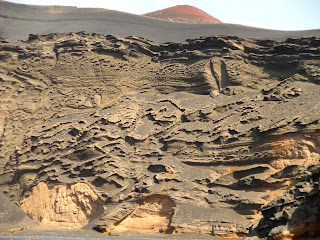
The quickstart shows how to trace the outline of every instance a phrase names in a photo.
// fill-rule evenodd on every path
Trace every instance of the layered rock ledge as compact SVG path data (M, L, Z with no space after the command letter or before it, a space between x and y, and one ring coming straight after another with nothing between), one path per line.
M287 39L283 42L267 40L254 40L221 36L192 39L184 43L169 43L158 45L144 38L134 37L122 38L82 32L66 34L31 35L28 41L11 44L1 39L0 90L0 187L6 196L43 227L66 227L79 228L88 224L96 230L110 234L121 234L126 231L153 232L168 234L197 233L222 237L290 239L298 239L304 236L318 238L319 208L318 174L320 155L320 38ZM306 218L301 212L310 212Z

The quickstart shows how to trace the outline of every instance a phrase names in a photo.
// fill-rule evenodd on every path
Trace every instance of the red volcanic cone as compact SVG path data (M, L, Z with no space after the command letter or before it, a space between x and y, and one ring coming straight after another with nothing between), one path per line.
M162 19L166 20L179 22L192 23L206 23L204 24L213 23L222 23L219 19L215 18L203 11L195 7L194 7L187 5L180 5L172 7L144 14L142 15L145 16Z

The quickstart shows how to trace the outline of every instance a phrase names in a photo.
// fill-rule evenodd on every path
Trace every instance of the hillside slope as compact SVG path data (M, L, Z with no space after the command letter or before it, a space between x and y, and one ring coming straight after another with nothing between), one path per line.
M180 5L176 6L160 10L144 14L142 15L145 16L162 19L176 22L193 23L205 24L214 23L221 23L220 19L214 18L214 17L195 7L187 5Z
M185 42L186 39L195 38L202 36L220 35L235 36L256 39L263 39L284 40L290 37L297 37L320 36L320 30L298 31L281 31L262 29L233 24L192 24L172 22L120 12L103 9L82 8L55 6L36 6L10 3L5 1L0 1L0 37L6 38L12 41L23 40L27 40L30 33L36 34L65 33L85 31L90 33L113 34L121 37L132 36L140 36L151 40L157 43L170 42Z

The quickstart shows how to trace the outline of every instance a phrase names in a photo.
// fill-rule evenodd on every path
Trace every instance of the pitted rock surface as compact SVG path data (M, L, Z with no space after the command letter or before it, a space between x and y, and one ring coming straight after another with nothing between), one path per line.
M31 35L28 41L17 44L1 43L0 88L0 140L1 148L0 171L0 187L11 200L20 203L41 185L64 187L85 184L101 207L78 226L95 219L94 228L104 232L121 234L123 230L147 232L211 234L220 237L242 237L249 232L250 226L264 216L266 207L278 201L315 171L320 161L320 38L289 39L284 42L265 40L254 40L221 36L192 39L185 43L169 43L158 45L146 39L135 37L122 38L81 32L68 34ZM155 220L145 227L134 224L132 218L143 222L150 218ZM74 221L64 217L60 226L67 226ZM23 211L30 212L30 208L24 207Z

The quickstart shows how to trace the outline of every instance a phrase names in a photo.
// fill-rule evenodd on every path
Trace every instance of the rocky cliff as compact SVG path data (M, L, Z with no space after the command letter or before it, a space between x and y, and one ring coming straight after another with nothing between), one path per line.
M319 237L319 232L315 230L319 223L318 209L319 205L320 113L320 38L287 39L283 42L268 40L253 40L221 36L192 39L184 43L155 44L147 39L136 37L122 38L82 32L66 34L31 35L28 41L11 44L1 39L0 92L0 145L0 187L8 198L15 202L31 218L40 222L40 227L66 227L79 228L88 225L95 229L113 235L129 231L145 233L152 232L167 234L198 233L229 238L246 236L249 232L247 238L302 239Z

